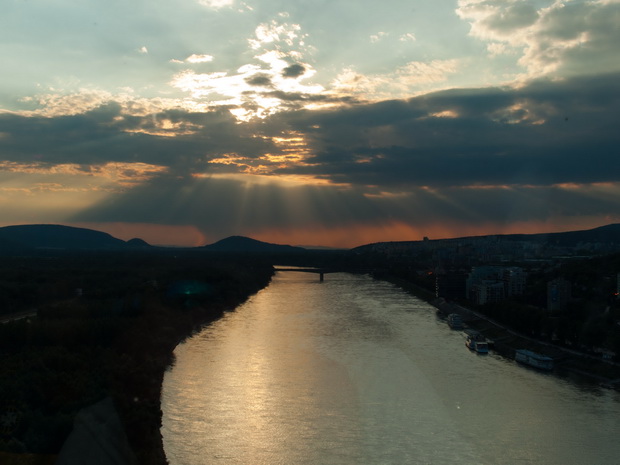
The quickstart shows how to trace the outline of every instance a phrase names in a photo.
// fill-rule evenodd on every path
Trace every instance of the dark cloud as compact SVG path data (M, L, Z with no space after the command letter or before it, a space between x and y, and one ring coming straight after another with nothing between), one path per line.
M361 224L369 217L387 219L388 212L381 212L377 206L360 192L353 190L345 191L324 186L284 186L278 183L251 183L241 180L218 178L181 179L171 176L163 176L123 193L113 194L100 204L91 207L73 217L70 221L83 222L137 222L181 225L194 224L207 234L221 237L246 231L254 231L271 228L306 227L320 224L326 227Z
M0 114L0 133L5 134L0 139L0 151L3 160L22 163L37 162L51 165L70 163L89 165L111 162L140 162L168 167L180 173L190 173L204 170L208 161L229 153L235 153L248 158L255 158L267 153L277 153L279 149L266 139L253 137L258 128L251 124L239 125L226 108L206 113L193 113L180 110L168 110L144 116L133 116L122 112L119 104L110 103L83 114L53 117L26 117L13 114Z
M400 190L415 186L512 185L611 182L620 181L620 159L617 148L620 144L620 132L616 127L620 110L620 74L593 78L574 79L560 82L538 81L519 89L489 89L444 91L404 101L389 101L331 111L298 113L286 115L288 124L307 135L313 154L307 161L308 165L283 167L279 173L317 175L336 182L380 187L385 190Z
M168 173L123 192L111 193L107 199L70 219L75 222L135 222L182 225L194 224L210 235L220 237L270 228L306 228L316 225L330 226L442 223L503 223L547 220L554 217L613 216L620 210L620 132L617 127L620 116L620 74L560 81L540 80L522 87L443 91L404 100L352 105L319 111L289 111L249 123L238 123L225 107L206 114L172 110L145 116L126 115L117 104L109 104L84 114L51 118L0 114L0 151L4 160L19 162L76 163L85 166L109 162L142 162L168 167ZM285 154L285 149L270 140L291 131L304 136L304 163L268 162L267 154ZM255 183L251 180L191 177L196 173L238 173L254 163L272 170L274 182ZM309 175L348 187L318 186L288 186L275 182L278 174ZM232 153L231 163L207 163ZM172 127L177 137L155 135ZM281 94L282 100L302 97Z
M245 79L245 82L252 86L261 87L274 87L270 76L263 74L257 74L252 76Z
M305 67L299 64L294 64L285 68L282 72L282 76L286 78L296 78L303 75L306 71Z
M345 190L327 186L306 186L288 187L275 183L250 184L240 180L211 178L186 180L170 177L161 177L124 193L113 194L103 202L70 218L74 222L131 222L182 225L193 224L209 237L224 237L235 234L250 234L273 229L281 230L317 227L330 228L371 226L379 227L397 223L410 224L421 228L430 224L492 224L504 225L516 222L546 221L550 218L593 216L615 216L620 209L620 197L617 189L606 194L577 188L551 187L487 188L444 188L434 189L414 188L402 195L369 197L355 189Z
M339 103L356 103L357 101L354 97L348 96L337 96L321 94L313 94L298 92L287 92L278 90L268 92L261 94L267 97L271 97L276 98L284 102L316 102Z
M111 103L84 114L55 117L25 117L7 113L0 115L0 150L3 160L18 162L97 164L109 162L142 162L166 167L179 175L199 172L244 170L243 166L207 163L231 154L242 165L269 154L282 154L283 148L270 141L287 129L304 135L308 154L305 163L281 165L274 174L311 175L338 183L350 184L373 191L406 191L417 186L446 187L486 185L537 186L564 183L620 182L620 132L616 126L620 116L620 74L604 76L557 81L539 80L521 88L494 88L444 91L404 100L385 101L372 104L356 104L320 111L285 111L268 119L239 124L225 107L206 113L171 110L144 116L127 115L118 104ZM266 95L293 103L308 101L338 101L338 97L271 92Z

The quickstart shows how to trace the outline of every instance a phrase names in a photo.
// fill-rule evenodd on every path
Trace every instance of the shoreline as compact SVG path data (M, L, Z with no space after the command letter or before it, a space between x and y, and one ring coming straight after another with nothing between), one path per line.
M387 276L377 278L391 283L429 304L435 308L440 318L445 319L449 313L456 313L461 316L467 328L476 330L493 343L492 351L513 361L516 349L528 349L554 359L554 368L548 372L555 376L572 379L573 381L597 385L604 388L620 391L620 364L569 348L536 339L513 330L505 325L494 320L481 313L463 306L457 303L433 296L431 292L415 284L400 278Z
M144 436L135 438L142 444L129 440L139 464L158 465L169 465L163 445L163 437L161 433L162 420L161 397L165 372L174 366L174 349L188 338L222 318L226 313L235 311L241 305L254 295L269 285L274 273L269 273L256 286L248 290L247 294L239 295L234 298L213 307L208 311L196 309L193 316L194 321L191 329L186 327L190 332L185 331L177 333L169 340L170 346L169 356L166 362L155 367L153 375L156 379L157 390L151 391L152 396L149 403L156 409L157 420L151 424L152 438L148 439L149 433L143 431ZM131 408L133 401L133 397L125 405ZM169 317L175 317L170 312ZM127 428L127 422L124 427Z

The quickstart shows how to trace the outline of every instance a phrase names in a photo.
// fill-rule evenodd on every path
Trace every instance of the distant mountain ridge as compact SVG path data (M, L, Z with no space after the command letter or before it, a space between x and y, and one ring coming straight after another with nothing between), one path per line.
M142 239L136 238L126 241L114 237L108 233L84 228L52 224L29 224L0 227L0 251L7 252L22 252L33 250L55 249L60 250L110 250L143 249L153 247ZM212 244L196 248L200 250L219 252L262 253L297 253L307 251L303 248L286 245L273 244L241 236L232 236Z
M208 251L227 252L266 253L289 253L306 252L305 248L285 245L274 244L260 241L246 237L240 236L231 236L214 243L201 248Z
M495 234L476 236L467 236L455 238L430 240L433 242L445 242L469 240L481 240L491 238L497 238L506 241L513 241L536 242L543 244L566 246L575 246L581 243L611 243L620 244L620 223L615 223L587 230L582 230L552 233L518 234ZM424 242L419 240L417 241L407 241L379 242L360 246L351 250L360 252L371 249L381 245L410 244Z
M151 247L141 239L133 239L127 242L116 238L107 233L90 229L50 224L39 224L37 225L20 225L8 226L0 228L0 249L9 250L50 249L81 250L92 250L129 249L139 247Z
M0 227L0 252L17 252L41 249L88 250L124 250L143 249L153 247L142 239L136 238L126 241L114 237L107 233L90 229L50 224L36 224L32 225L19 225ZM620 222L587 230L552 233L491 235L432 240L432 242L443 242L497 238L504 241L524 241L563 246L575 246L580 243L611 243L620 244ZM231 236L215 243L195 248L204 251L239 253L292 253L309 252L307 248L264 242L242 236ZM382 245L409 244L419 243L424 241L399 241L397 242L379 242L360 246L350 250L359 251L370 250L374 247Z
M620 223L615 223L587 230L582 230L554 233L522 234L512 234L498 236L509 240L530 241L540 241L548 243L554 243L558 245L575 245L579 243L595 242L610 243L620 243Z

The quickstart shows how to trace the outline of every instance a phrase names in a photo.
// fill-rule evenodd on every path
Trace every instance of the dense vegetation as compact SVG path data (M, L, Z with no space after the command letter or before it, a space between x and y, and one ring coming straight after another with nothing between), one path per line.
M178 342L196 330L230 310L268 283L273 273L272 267L259 259L220 257L205 253L134 251L99 254L94 252L77 254L49 253L45 256L6 258L0 268L0 297L4 313L37 309L37 317L25 318L0 324L0 414L4 415L0 437L0 451L56 454L71 431L75 415L79 410L111 396L121 417L131 446L141 464L165 464L159 429L161 424L160 393L164 370L173 362L172 351Z

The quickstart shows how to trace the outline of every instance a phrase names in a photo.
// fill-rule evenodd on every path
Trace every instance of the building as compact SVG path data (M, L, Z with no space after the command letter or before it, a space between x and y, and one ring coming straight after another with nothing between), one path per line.
M571 283L563 278L557 278L547 283L547 310L552 311L559 311L565 309L571 297Z
M474 300L472 297L472 293L475 285L479 284L483 281L498 280L500 279L501 271L501 267L489 266L476 266L478 267L473 267L467 278L466 285L466 290L468 298Z
M467 278L466 291L468 298L474 302L481 304L491 302L496 302L512 296L522 295L525 291L526 281L527 275L522 268L518 267L479 266L481 267L474 267Z
M504 283L506 297L523 295L525 291L527 277L527 273L520 267L510 267L502 269L501 279Z
M451 300L457 300L466 298L466 280L467 276L464 272L456 271L444 271L436 273L436 296Z
M490 303L500 302L506 298L505 290L505 286L502 281L492 280L484 280L473 285L470 297L473 302L478 305L482 305Z

